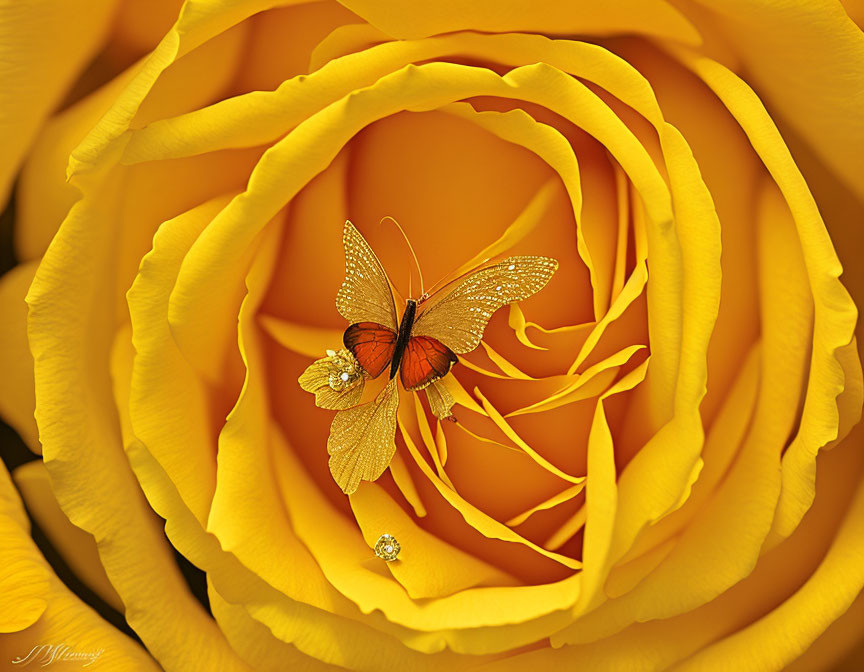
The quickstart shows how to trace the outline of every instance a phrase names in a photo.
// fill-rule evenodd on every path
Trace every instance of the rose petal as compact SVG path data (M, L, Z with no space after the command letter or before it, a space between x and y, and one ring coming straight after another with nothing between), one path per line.
M213 401L202 383L173 340L167 318L168 303L184 254L213 217L229 201L228 196L211 200L162 224L153 239L153 249L142 259L139 272L127 295L131 324L131 343L136 353L131 376L128 409L132 430L175 483L181 498L201 523L205 525L216 485L215 436L211 423Z
M569 501L584 490L585 482L569 487L557 494L510 519L505 524L512 527L518 526L530 518L535 513L555 507L562 503Z
M506 437L514 443L539 465L562 480L575 484L584 481L585 476L575 476L565 473L547 460L521 438L506 420L504 416L493 407L479 389L475 387L474 394L478 398L487 414Z
M251 17L252 32L242 68L238 73L238 86L244 91L262 91L274 89L286 79L309 72L309 55L320 40L342 24L356 21L358 17L334 1L322 2L304 2L286 7L278 7Z
M592 641L602 632L606 637L630 622L664 618L695 609L747 576L756 564L771 525L780 488L777 460L795 423L808 364L812 304L801 250L794 226L779 194L767 188L761 204L759 222L759 286L762 338L760 388L754 416L737 459L710 500L683 531L670 555L632 591L603 607L585 621L570 628L570 643ZM704 568L709 561L713 571L706 575Z
M318 328L294 323L270 316L264 315L261 319L262 325L271 336L282 346L307 357L319 357L328 349L336 349L342 345L342 330Z
M578 592L578 575L559 583L540 586L474 588L423 604L412 602L401 587L373 570L379 566L370 548L349 521L328 507L314 487L298 476L296 460L287 447L278 453L277 462L294 528L315 557L330 581L344 594L349 595L365 613L375 609L385 612L389 619L412 628L436 633L438 638L453 645L460 639L473 642L471 649L478 654L499 647L509 648L505 637L475 637L458 632L465 628L501 626L513 623L514 616L521 622L539 618L572 602ZM497 537L516 540L519 536L502 525L507 532L492 529L494 522L490 518L480 528ZM475 517L480 514L467 503L462 504L464 515ZM430 468L427 475L434 482L439 481Z
M28 510L59 554L75 575L79 578L104 601L118 612L123 613L124 609L123 603L108 579L100 562L96 545L93 537L71 523L59 507L50 485L49 477L43 463L37 459L19 467L14 471L13 476Z
M72 209L43 260L28 294L30 343L34 358L37 396L41 401L36 414L46 463L57 499L70 521L95 536L106 573L127 607L126 618L153 654L165 666L187 667L192 659L230 667L236 659L212 621L188 591L160 527L136 483L123 450L111 387L108 357L114 332L113 271L115 222L122 175L116 175L99 185L89 184L94 175L81 181L88 193ZM163 613L176 614L177 621L171 637L165 637Z
M22 662L39 646L55 646L61 650L64 645L76 652L96 654L95 658L106 670L153 671L160 669L145 649L105 621L65 586L54 573L31 539L23 508L4 465L0 464L0 572L0 629L3 633L0 655L11 664L28 665ZM38 657L29 662L48 663Z
M552 127L537 122L521 109L512 110L505 113L490 111L479 112L467 103L453 103L440 110L474 122L504 139L510 139L544 157L551 166L551 152L537 149L537 140L547 140L549 145L560 151L564 149L565 138ZM495 257L508 253L515 245L536 229L546 214L558 185L556 180L550 179L534 195L522 211L497 239L452 272L453 276L458 277L474 269ZM564 184L571 183L573 191L572 199L575 218L578 222L581 208L581 190L575 154L568 146L564 152L567 168L555 171L570 177Z
M532 321L528 321L518 303L514 303L509 306L508 324L513 330L519 342L529 348L537 350L557 350L572 351L578 349L576 342L580 346L587 336L587 332L593 327L595 323L589 322L573 325L566 325L561 327L547 328ZM532 341L528 336L527 331L529 327L547 335L564 336L568 339L555 339L555 345L542 346ZM548 342L554 340L540 336L540 340Z
M613 570L605 589L610 597L617 597L631 590L632 586L625 590L622 585L634 581L633 577L641 571L636 566L645 566L644 572L639 575L639 582L657 566L653 556L640 563L641 558L670 542L676 542L676 535L686 528L708 500L716 494L716 488L721 479L726 476L729 466L739 453L745 433L748 429L752 420L761 371L761 348L757 345L752 347L742 364L733 385L729 388L725 401L706 436L705 447L702 454L705 465L686 504L647 530ZM616 575L620 568L626 576L619 587L615 587Z
M77 189L66 181L66 169L70 153L111 106L116 97L134 75L134 68L130 68L84 98L53 117L46 122L27 155L16 191L15 249L21 260L36 260L41 258L68 212L80 195Z
M647 268L644 261L639 261L635 269L614 301L611 307L599 321L594 325L578 353L573 363L568 370L568 374L575 374L589 356L610 324L619 318L624 312L642 293L647 283Z
M608 558L612 546L616 521L617 495L615 454L613 440L606 416L604 400L631 389L643 381L648 365L647 361L620 379L597 400L588 441L587 474L585 506L585 533L583 547L582 591L573 612L587 611L606 600L602 588L610 569Z
M111 108L70 156L68 172L69 177L95 168L101 160L116 149L122 149L128 141L126 133L145 100L161 76L173 63L199 46L256 13L272 7L277 0L190 0L185 3L175 24L146 59L137 66L135 75L122 94L118 96ZM277 4L288 4L284 1Z
M478 59L518 66L535 62L539 57L609 91L634 108L644 110L656 105L650 86L628 63L596 45L566 40L550 40L544 36L523 34L483 35L472 33L458 33L418 41L388 42L336 60L309 75L290 79L273 92L255 92L226 99L216 104L175 117L154 122L148 126L134 131L122 159L125 164L193 155L227 147L251 147L273 142L306 119L340 98L412 63L455 56L470 55Z
M251 617L244 607L227 602L213 586L208 584L208 597L212 613L234 649L249 664L251 669L261 672L279 672L287 668L293 671L302 672L334 671L340 669L302 653L295 646L277 639L265 625Z
M495 671L549 668L602 669L610 667L631 670L672 669L675 663L687 659L702 648L744 630L767 613L769 619L779 605L814 575L833 540L839 523L847 515L850 500L860 482L863 455L850 440L843 447L820 457L820 473L826 476L820 480L817 502L804 522L781 547L763 557L753 574L718 598L699 608L669 619L634 624L617 634L589 644L548 648L507 659L487 666ZM832 577L833 587L821 586L818 591L845 593L840 602L826 605L816 594L810 603L785 610L787 615L799 620L791 627L807 622L813 629L809 632L798 630L796 637L787 638L779 628L773 640L768 634L757 647L750 641L750 651L742 651L741 659L746 661L748 655L763 656L762 647L768 656L785 655L788 661L807 646L808 641L836 615L859 589L861 579L845 582L850 575L846 573L843 578ZM854 574L861 576L861 561L852 568L848 563L860 550L860 532L855 540L847 533L845 548L836 548L835 558ZM759 669L780 669L783 663L766 664ZM811 620L809 612L811 608L821 615ZM706 669L718 666L713 659ZM858 492L858 510L863 499ZM790 557L796 557L796 563L789 563Z
M864 82L859 75L864 64L864 34L847 16L839 2L810 3L805 0L782 2L775 0L759 0L755 2L727 2L723 0L703 0L699 4L713 10L706 18L711 31L717 31L742 62L740 71L746 71L749 84L764 97L775 118L784 119L807 140L812 148L833 170L835 176L856 192L859 198L864 197L864 184L859 178L864 172L864 158L856 148L864 146L864 131L860 122L860 111L864 95ZM770 31L763 30L766 25L772 26Z
M596 34L603 35L633 32L671 39L690 45L700 44L701 39L691 24L671 4L657 0L638 2L627 0L610 1L587 12L573 12L568 3L546 3L540 6L528 6L513 0L504 3L491 0L481 0L466 7L455 2L444 3L427 0L416 4L409 9L398 2L373 2L369 0L341 0L344 5L387 34L400 39L412 39L461 30L495 33L514 31L561 34Z
M234 80L236 71L244 61L246 44L250 38L251 28L248 22L242 22L204 41L200 46L180 55L162 71L136 109L131 125L137 127L144 125L153 120L184 113L210 103L220 95ZM119 101L126 99L136 82L131 82L116 98L108 116L116 109ZM76 153L84 146L104 121L100 120L85 141L73 151L69 165L74 165Z
M805 405L798 433L783 457L783 486L776 514L771 544L776 543L791 532L801 519L813 498L815 474L814 462L820 448L837 438L841 424L836 400L846 387L846 377L855 371L846 371L836 355L837 351L851 342L857 314L854 304L838 278L842 270L812 196L773 123L755 94L730 71L707 59L681 56L683 62L705 81L729 109L747 135L756 152L765 164L781 191L792 213L801 241L815 306L815 321L812 358Z
M637 353L645 349L645 345L636 344L623 349L607 358L587 368L571 383L563 387L553 394L530 406L518 409L507 414L507 418L528 413L540 412L555 408L599 394L602 388L606 388L611 381L610 374L614 380L614 375Z
M500 570L448 544L422 529L375 483L366 483L350 497L351 505L365 540L370 548L374 546L379 536L385 532L394 536L400 543L402 550L397 561L386 564L387 568L406 590L412 599L439 598L473 587L518 585L517 581Z
M403 396L402 403L410 404L414 409L420 435L427 452L430 456L436 469L437 474L448 487L455 489L444 469L443 464L440 459L438 447L434 436L425 410L420 399L420 395L409 393Z
M111 42L107 49L112 59L137 59L152 50L175 22L182 6L183 0L125 0L118 5L115 17Z
M721 661L735 660L739 670L780 669L800 655L819 636L849 608L864 585L864 487L859 487L855 498L832 545L818 568L802 587L775 609L751 625L701 651L676 669L681 671L707 669Z
M861 624L864 617L864 593L860 593L847 611L831 624L807 649L786 668L786 672L852 672L862 664L861 634Z
M24 155L42 123L93 56L106 37L116 3L112 0L80 0L73 2L62 0L43 0L33 3L5 5L0 16L0 79L3 83L0 104L3 114L0 130L4 149L0 163L0 204L5 204L12 180Z
M35 399L33 376L33 361L27 340L27 307L24 299L39 263L32 262L17 266L0 278L0 314L5 315L0 325L0 367L5 372L0 381L0 414L18 433L34 453L41 453L34 413Z
M0 546L3 561L0 565L0 621L0 632L7 633L19 631L29 627L38 620L47 608L51 573L35 551L30 536L30 524L22 503L16 492L5 466L0 463L0 534L3 542Z

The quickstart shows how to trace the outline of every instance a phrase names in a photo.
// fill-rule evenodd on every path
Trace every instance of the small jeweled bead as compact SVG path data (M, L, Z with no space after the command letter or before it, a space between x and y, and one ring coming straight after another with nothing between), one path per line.
M377 557L389 562L396 560L401 550L401 547L397 540L391 534L382 534L377 541L373 549Z

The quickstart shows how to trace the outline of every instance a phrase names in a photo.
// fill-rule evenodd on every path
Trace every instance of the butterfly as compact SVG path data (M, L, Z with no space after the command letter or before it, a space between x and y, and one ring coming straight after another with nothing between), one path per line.
M331 475L345 494L356 492L361 480L376 481L389 465L394 453L399 397L397 380L406 391L425 390L432 414L441 419L451 418L454 399L441 380L458 361L458 356L477 349L491 316L502 306L531 297L546 285L559 266L555 259L538 256L514 256L480 267L448 283L435 292L408 299L399 320L390 282L373 249L349 220L343 229L346 275L336 297L336 309L350 323L343 335L343 349L327 351L327 356L312 363L299 378L301 388L316 395L316 406L338 411L331 425L327 446ZM360 404L366 380L377 378L387 370L390 379L372 401Z

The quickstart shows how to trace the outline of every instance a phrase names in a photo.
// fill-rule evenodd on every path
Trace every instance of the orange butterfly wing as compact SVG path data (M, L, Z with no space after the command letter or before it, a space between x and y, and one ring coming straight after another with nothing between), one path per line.
M361 322L350 325L343 334L343 343L354 355L363 369L372 378L376 378L389 366L395 349L397 334L386 326L373 322Z
M400 365L400 377L403 387L407 390L417 390L425 388L433 382L446 375L457 360L456 355L446 346L436 339L426 336L417 336L410 338L405 348Z

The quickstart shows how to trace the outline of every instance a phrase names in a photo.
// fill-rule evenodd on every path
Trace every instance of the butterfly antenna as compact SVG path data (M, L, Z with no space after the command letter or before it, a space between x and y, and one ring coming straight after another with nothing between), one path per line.
M385 216L380 220L379 224L383 224L384 220L389 220L397 227L404 239L412 255L419 278L421 287L420 294L421 298L425 294L423 277L418 258L411 242L403 228L392 216ZM412 277L409 272L409 297L412 293L411 289Z

